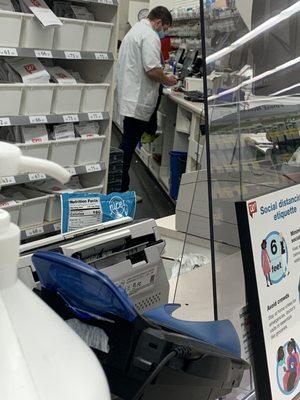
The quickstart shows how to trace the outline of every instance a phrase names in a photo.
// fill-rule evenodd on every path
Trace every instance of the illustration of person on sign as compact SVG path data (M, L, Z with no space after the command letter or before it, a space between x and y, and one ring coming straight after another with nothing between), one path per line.
M268 253L267 246L267 241L264 239L261 244L262 252L262 264L263 272L265 276L267 285L268 288L272 283L270 276L271 270L271 261Z
M296 343L294 339L292 339L288 342L287 349L288 354L287 363L287 368L285 368L285 375L283 381L284 387L287 392L292 392L294 389L297 382L298 381L300 372L299 355L297 352L297 347Z

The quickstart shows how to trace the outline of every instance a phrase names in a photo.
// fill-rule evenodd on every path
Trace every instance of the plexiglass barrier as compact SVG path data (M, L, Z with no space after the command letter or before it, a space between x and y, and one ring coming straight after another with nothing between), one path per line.
M300 5L300 1L260 0L217 0L204 3L205 38L206 50L208 101L206 120L210 129L206 133L203 125L198 140L199 153L196 164L199 170L182 175L181 184L176 213L176 229L186 233L180 262L174 272L174 300L183 304L183 316L192 319L210 320L214 318L231 320L240 336L243 357L251 363L251 338L249 332L253 310L248 310L235 207L235 202L271 192L300 182ZM251 372L247 373L241 387L225 399L248 399L255 389ZM204 114L205 107L199 104ZM200 123L204 125L204 118Z

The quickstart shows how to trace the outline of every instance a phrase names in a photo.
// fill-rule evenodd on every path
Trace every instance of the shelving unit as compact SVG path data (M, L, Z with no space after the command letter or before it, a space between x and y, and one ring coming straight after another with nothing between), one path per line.
M202 113L203 106L199 104L197 106L177 96L172 95L170 96L163 96L158 116L158 123L161 134L153 143L139 146L137 147L136 152L140 159L149 170L169 196L170 186L169 180L170 176L170 151L181 151L187 153L187 159L186 172L197 171L203 162L204 137L201 137L200 126L203 122Z
M13 57L32 58L49 61L66 69L72 69L80 74L86 83L72 85L54 84L40 85L42 90L48 90L46 105L41 111L39 85L11 84L0 84L0 97L6 98L8 86L11 86L16 101L10 103L7 108L0 109L0 127L60 124L96 121L100 123L100 133L103 137L98 155L84 147L90 145L94 139L85 138L51 141L38 144L34 143L27 143L19 145L30 155L39 147L44 149L41 154L45 158L52 159L54 149L63 153L59 146L65 146L74 152L74 161L66 167L72 176L77 176L85 192L89 190L105 193L107 188L109 157L111 134L115 67L115 61L117 53L118 25L118 0L76 0L75 3L83 3L94 16L96 21L85 21L74 19L60 18L63 23L62 28L42 28L33 15L14 12L0 11L1 30L12 26L0 37L0 58L4 57L9 59ZM34 224L21 227L21 240L34 240L60 231L60 220L47 222L46 209L44 221L38 225ZM5 177L0 180L1 191L16 186L19 191L25 185L49 180L44 174L36 173ZM47 205L56 195L41 193L41 200L47 198ZM23 213L21 201L13 200L16 209ZM34 89L35 96L28 97L28 92ZM71 105L76 93L76 106ZM12 112L6 112L13 104ZM5 208L5 201L0 204ZM68 89L70 102L67 99ZM61 165L65 164L62 158ZM23 103L30 100L28 104Z

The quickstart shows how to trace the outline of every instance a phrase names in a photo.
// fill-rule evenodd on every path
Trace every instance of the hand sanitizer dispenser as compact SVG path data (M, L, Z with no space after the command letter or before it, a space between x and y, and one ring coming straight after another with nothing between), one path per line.
M71 328L17 278L17 266L19 255L20 232L18 227L10 222L10 215L3 209L0 213L0 353L0 400L106 400L110 399L109 389L105 375L97 359L85 343L73 332ZM0 142L0 177L29 172L42 172L64 183L68 181L70 177L66 170L52 162L22 156L20 149L13 145Z

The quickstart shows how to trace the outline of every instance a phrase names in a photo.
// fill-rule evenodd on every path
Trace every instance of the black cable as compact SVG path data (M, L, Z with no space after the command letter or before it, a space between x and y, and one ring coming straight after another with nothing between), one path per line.
M140 400L144 393L147 386L151 384L151 383L156 377L165 365L172 359L176 357L176 358L181 359L197 359L205 357L202 354L199 358L199 354L196 352L195 354L193 351L190 347L182 346L178 346L166 356L165 356L157 366L146 380L139 390L133 398L132 400Z
M171 359L176 357L178 353L178 352L174 350L175 351L171 351L168 355L164 357L161 361L149 376L136 394L133 398L132 400L140 400L144 393L147 386L151 384L151 383L159 373L162 369Z

